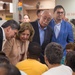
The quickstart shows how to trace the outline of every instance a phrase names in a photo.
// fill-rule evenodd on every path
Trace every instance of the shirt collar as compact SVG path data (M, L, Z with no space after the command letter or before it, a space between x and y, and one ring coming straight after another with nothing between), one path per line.
M59 26L62 25L60 24L62 23L59 23L55 25Z
M1 28L3 32L3 40L7 40L6 39L5 33L3 28L1 26Z

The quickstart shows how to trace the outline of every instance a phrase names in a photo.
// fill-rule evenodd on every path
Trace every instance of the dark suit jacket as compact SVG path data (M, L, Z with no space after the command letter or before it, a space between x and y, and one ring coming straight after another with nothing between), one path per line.
M3 33L1 27L0 30L0 52L2 50L2 46L3 40Z
M42 47L42 52L44 52L44 50L47 44L51 42L53 32L51 28L49 27L51 26L47 26L47 28L45 32L45 37L43 38L45 38L43 43L41 47ZM39 31L38 24L38 20L35 20L37 21L31 22L31 23L35 31L34 37L33 38L33 42L36 42L40 44L40 40Z

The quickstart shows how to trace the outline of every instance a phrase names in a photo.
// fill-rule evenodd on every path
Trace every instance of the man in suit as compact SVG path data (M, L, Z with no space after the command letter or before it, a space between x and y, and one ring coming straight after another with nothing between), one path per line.
M54 32L52 39L52 42L55 42L60 44L63 48L64 53L66 53L65 50L66 44L70 42L74 42L73 34L72 27L70 24L71 23L67 23L69 22L63 20L63 17L65 13L65 9L62 7L64 6L58 5L54 8L53 14L54 12L54 18L50 21L49 26L50 24L50 28L51 26Z
M39 43L42 48L41 57L40 55L40 60L43 64L44 62L44 57L43 59L44 51L44 50L47 44L51 42L52 34L52 30L50 26L48 26L49 23L51 19L51 13L47 10L46 10L42 12L39 20L37 20L33 22L31 22L32 25L35 31L34 38L33 36L33 41Z
M14 20L10 20L6 21L2 26L1 24L0 31L0 51L1 51L4 44L4 41L9 40L15 36L16 33L17 35L18 30L20 27L20 25Z

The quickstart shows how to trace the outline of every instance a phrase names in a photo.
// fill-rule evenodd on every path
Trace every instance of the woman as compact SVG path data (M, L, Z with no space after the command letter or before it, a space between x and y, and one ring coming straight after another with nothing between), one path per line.
M6 54L12 64L15 65L17 64L17 62L21 61L27 58L27 51L30 40L31 42L34 34L34 30L31 24L29 23L22 23L19 31L16 37L11 40L6 42L4 46L3 52Z
M23 17L23 21L21 22L30 22L30 16L27 14L26 13Z

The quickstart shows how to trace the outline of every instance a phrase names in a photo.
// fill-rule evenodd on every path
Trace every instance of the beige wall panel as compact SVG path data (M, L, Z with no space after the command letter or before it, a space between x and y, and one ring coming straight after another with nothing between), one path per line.
M24 0L24 2L22 3L27 4L30 6L28 7L29 6L24 6L26 10L27 9L36 9L36 6L38 2L40 2L39 9L51 9L55 7L55 0ZM31 6L33 7L30 7Z
M55 0L24 0L23 3L23 12L24 14L28 14L30 17L31 21L33 21L37 19L36 11L38 10L36 7L37 3L40 2L39 9L44 9L42 10L48 9L52 12L50 13L53 13L53 9L55 6ZM25 6L24 7L24 5L25 5ZM26 6L27 5L29 6Z

